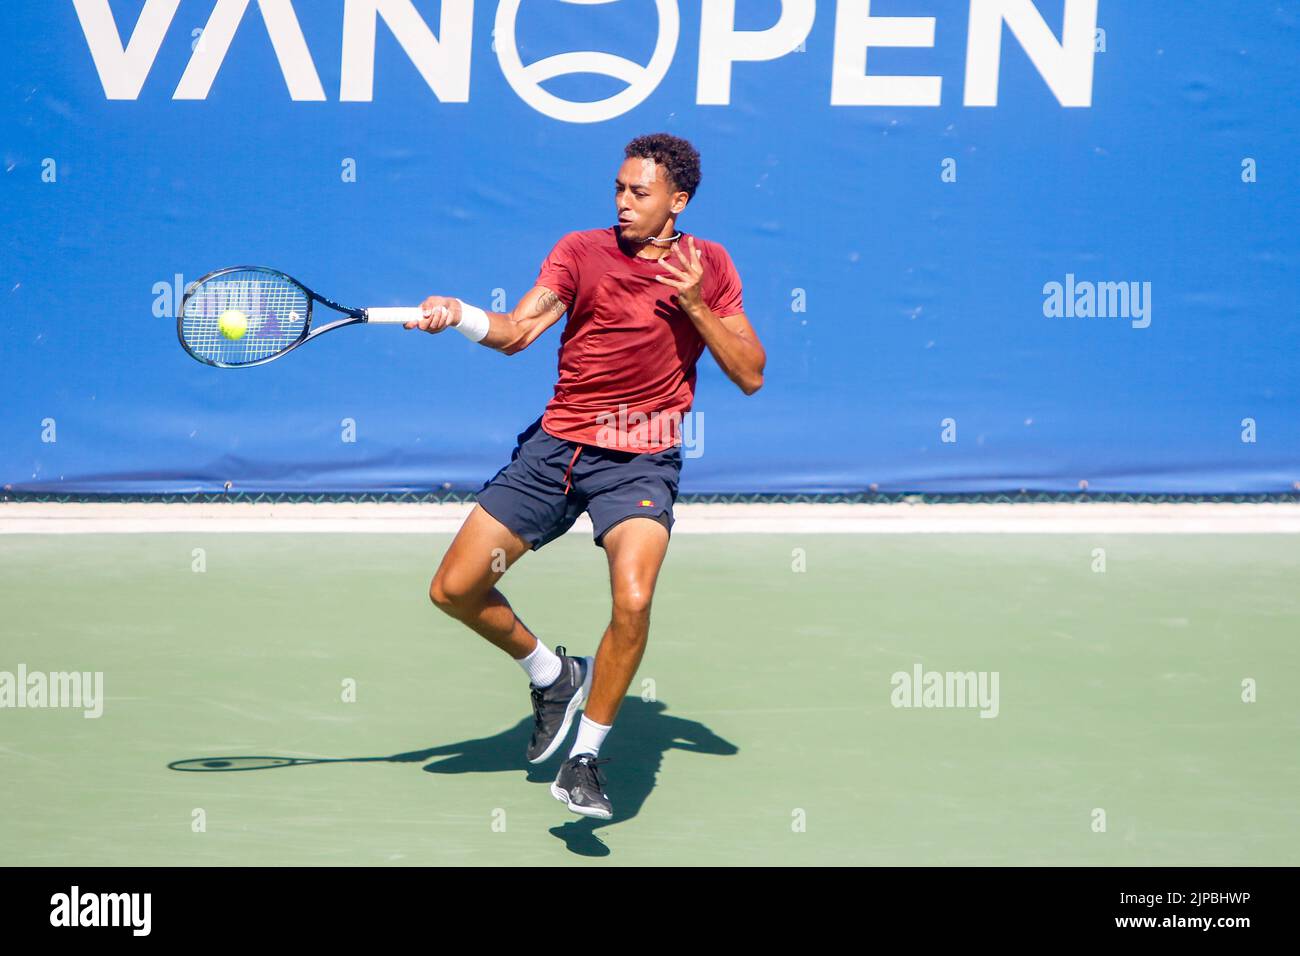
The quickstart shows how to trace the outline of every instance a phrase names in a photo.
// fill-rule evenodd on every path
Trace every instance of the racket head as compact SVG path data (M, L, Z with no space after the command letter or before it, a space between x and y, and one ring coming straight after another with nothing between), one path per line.
M202 277L187 288L177 315L177 336L188 354L202 363L219 368L238 368L263 364L281 356L306 341L310 333L314 294L294 278L277 270L258 266L235 266L214 271ZM220 317L228 311L242 312L248 322L244 333L239 338L230 338L220 330Z

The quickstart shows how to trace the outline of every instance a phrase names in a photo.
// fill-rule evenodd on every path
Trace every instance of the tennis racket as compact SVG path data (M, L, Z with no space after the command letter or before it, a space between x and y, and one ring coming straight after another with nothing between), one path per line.
M347 308L316 293L292 277L276 270L257 266L237 266L211 272L193 283L185 292L177 318L178 337L186 352L198 361L219 368L238 368L264 364L284 355L308 341L334 329L357 324L401 325L422 318L421 307ZM318 318L314 308L318 304L343 315L338 319L328 312Z

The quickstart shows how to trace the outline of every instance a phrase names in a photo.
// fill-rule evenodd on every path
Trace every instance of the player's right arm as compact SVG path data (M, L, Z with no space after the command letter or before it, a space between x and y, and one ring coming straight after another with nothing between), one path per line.
M482 345L512 355L526 348L565 314L569 307L555 292L544 286L534 286L509 313L486 312L489 324L487 334L478 342ZM416 328L435 334L458 324L462 316L462 304L458 298L431 295L421 303L422 316L419 321L405 324L408 329Z

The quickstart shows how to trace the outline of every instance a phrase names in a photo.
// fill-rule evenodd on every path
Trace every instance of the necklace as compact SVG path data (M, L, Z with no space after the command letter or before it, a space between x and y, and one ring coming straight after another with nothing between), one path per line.
M679 230L674 236L666 239L660 239L656 237L651 237L645 240L640 240L643 242L649 242L657 245L667 243L671 243L681 238L682 234Z

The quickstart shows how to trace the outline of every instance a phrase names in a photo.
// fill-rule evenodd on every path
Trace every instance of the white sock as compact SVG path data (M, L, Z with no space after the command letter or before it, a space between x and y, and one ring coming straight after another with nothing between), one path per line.
M586 753L597 756L604 739L612 725L606 725L600 724L588 718L584 713L580 721L577 738L574 745L569 754L570 758L582 753Z
M551 685L560 675L562 666L559 656L549 649L538 638L536 648L527 657L516 660L528 675L531 683L538 688L543 688Z

